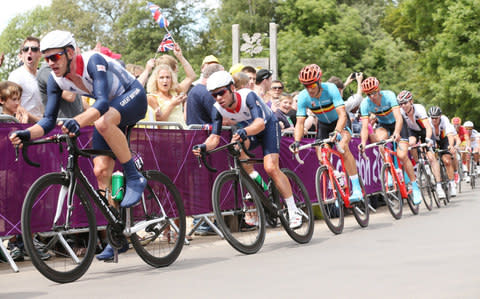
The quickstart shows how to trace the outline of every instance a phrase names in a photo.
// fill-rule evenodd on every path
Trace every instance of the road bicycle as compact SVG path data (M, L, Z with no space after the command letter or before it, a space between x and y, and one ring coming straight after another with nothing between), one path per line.
M461 156L462 151L457 147L456 155L457 159L457 165L458 179L458 183L456 180L456 184L458 193L461 193L462 191L462 181L465 179L463 169L462 154Z
M443 189L445 194L445 199L444 197L443 202L445 206L450 202L451 192L450 180L448 176L446 167L443 160L442 159L442 155L446 154L450 154L450 151L447 149L435 149L436 154L437 152L440 171L440 177L442 189Z
M386 145L395 141L391 138L364 146L366 150L373 147L378 147L381 149L383 161L381 172L381 180L383 197L390 212L393 217L398 220L402 217L403 209L403 201L406 200L411 210L414 215L418 214L419 210L419 205L414 205L412 191L407 189L407 185L403 178L409 179L404 172L402 164L399 160L396 151L392 150Z
M433 201L440 209L440 202L436 190L436 181L429 161L427 156L427 152L430 147L427 143L422 143L409 147L409 150L416 150L418 159L417 164L417 170L416 174L417 178L417 182L423 198L426 208L430 211L433 207Z
M350 203L349 199L351 188L348 177L344 174L346 174L343 156L340 151L333 149L329 146L332 141L328 138L322 140L318 139L311 143L299 146L299 150L294 156L300 164L304 164L304 161L300 159L298 152L314 147L320 147L321 155L320 165L317 169L315 177L316 193L322 215L328 227L334 234L338 234L342 233L344 227L345 209L351 209L358 224L362 227L367 227L369 222L369 200L366 194L362 178L358 177L363 196L361 200L354 203ZM332 157L337 157L340 162L340 171L337 171L332 162Z
M26 150L31 146L50 143L58 144L61 152L66 144L68 153L67 168L62 167L60 172L47 173L36 180L28 191L22 209L21 219L23 240L28 254L37 270L50 280L60 283L67 283L79 279L88 269L95 254L97 243L97 229L95 212L90 199L107 220L106 232L109 244L116 249L125 247L128 236L136 252L146 263L154 267L165 267L174 262L180 254L185 240L186 224L184 206L177 188L165 174L156 170L142 170L143 164L141 158L136 161L137 167L148 181L139 204L131 208L122 208L118 210L108 204L109 190L96 190L84 174L79 165L79 157L91 158L96 155L107 155L114 158L112 151L85 149L80 149L77 144L77 138L62 134L23 143L22 152L23 158L28 164L38 167L37 163L31 161ZM52 259L42 260L36 249L51 253Z
M256 182L250 176L240 165L245 164L263 164L263 158L255 158L253 154L246 149L242 142L232 142L206 152L202 152L199 163L203 164L211 172L218 171L208 163L207 156L219 151L227 151L232 159L227 160L231 168L220 173L215 179L212 190L212 204L215 217L219 227L223 233L225 238L232 247L244 254L255 254L263 245L266 232L266 218L273 223L277 216L288 235L295 241L299 243L307 243L311 240L314 229L314 219L312 207L308 193L300 178L292 171L286 168L280 169L287 177L292 188L295 203L302 216L302 225L295 229L289 227L289 216L287 206L271 178L269 179L267 192ZM256 215L257 221L252 225L247 224L245 218L250 215ZM240 154L242 150L250 157L242 160Z
M469 167L468 166L468 171L466 175L470 178L470 185L473 191L476 185L477 169L478 165L477 167L475 160L474 162L474 154L470 151L461 151L466 155L467 155Z

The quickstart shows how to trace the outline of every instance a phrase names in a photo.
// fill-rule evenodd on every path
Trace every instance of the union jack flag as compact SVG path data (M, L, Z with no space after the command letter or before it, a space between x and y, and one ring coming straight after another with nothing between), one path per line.
M157 52L166 52L174 49L174 42L172 37L170 33L167 33L164 37L159 46L157 50Z
M164 28L168 27L168 22L161 12L159 6L156 5L150 2L148 2L148 9L150 10L155 21L160 27L160 28Z

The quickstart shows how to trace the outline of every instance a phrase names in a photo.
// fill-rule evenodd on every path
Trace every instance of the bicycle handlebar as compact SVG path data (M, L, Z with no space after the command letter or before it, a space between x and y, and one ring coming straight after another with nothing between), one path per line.
M327 139L318 139L311 143L306 144L299 147L296 153L294 153L295 158L299 164L303 165L304 163L304 161L300 158L299 153L302 149L303 150L318 146L322 146L325 144L331 143L331 139L329 138L325 138ZM344 150L338 147L338 143L339 142L335 141L335 145L336 145L338 151L342 154L344 153Z
M228 149L231 154L235 156L240 154L241 150L243 150L250 158L254 158L256 156L245 147L244 142L238 141L234 142L232 142L221 146L206 152L201 152L199 157L197 157L199 164L199 168L203 164L209 171L213 172L217 172L217 169L210 165L206 159L206 156L216 152Z

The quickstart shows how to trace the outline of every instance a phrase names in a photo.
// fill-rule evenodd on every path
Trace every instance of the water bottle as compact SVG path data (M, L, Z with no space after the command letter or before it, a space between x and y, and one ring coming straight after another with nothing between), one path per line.
M264 181L260 175L257 171L253 171L250 175L251 178L262 187L263 191L268 191L268 186Z
M345 178L343 173L336 170L334 170L334 174L336 178L337 179L340 186L343 187L344 187L345 183Z
M398 176L400 182L403 182L403 170L397 168L395 169L397 173L397 177Z
M122 172L118 171L117 171L112 174L112 199L116 201L120 201L123 199L124 193L124 176Z

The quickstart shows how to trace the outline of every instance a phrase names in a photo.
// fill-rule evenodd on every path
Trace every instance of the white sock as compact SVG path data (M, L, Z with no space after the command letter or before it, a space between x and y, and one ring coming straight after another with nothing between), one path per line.
M293 195L285 199L285 201L287 205L288 210L290 215L295 212L297 208L294 201Z

